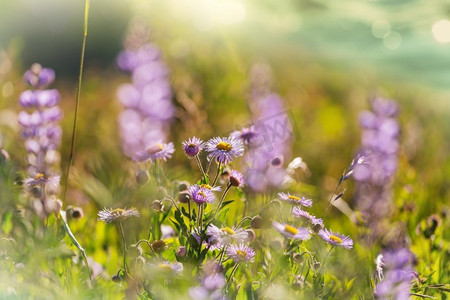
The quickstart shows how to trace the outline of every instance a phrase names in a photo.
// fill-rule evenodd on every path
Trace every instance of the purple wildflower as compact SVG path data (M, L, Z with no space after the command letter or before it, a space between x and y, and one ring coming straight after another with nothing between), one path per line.
M209 153L208 158L210 159L214 159L218 162L225 165L232 161L236 158L242 156L244 153L244 147L242 141L239 140L233 137L225 137L221 138L219 137L215 137L206 142L205 147Z
M106 223L109 223L126 219L130 217L139 217L140 215L138 211L134 208L126 209L116 208L118 209L108 209L104 208L104 209L98 212L98 221L102 221Z
M258 132L255 126L251 126L248 128L242 128L241 130L232 132L229 136L242 140L244 144L249 146L250 147L254 147L260 145L262 141L261 136Z
M62 132L61 128L58 123L62 117L62 111L56 106L60 101L60 96L57 90L52 89L48 90L42 89L49 85L54 81L55 75L53 70L41 67L39 64L33 64L30 70L25 73L24 78L27 83L36 89L23 91L19 97L19 102L25 110L18 113L18 122L22 128L22 135L25 139L25 147L28 153L28 172L29 178L24 180L25 184L30 188L38 187L39 191L32 194L37 198L33 204L39 215L43 217L52 212L59 212L55 208L59 207L54 200L50 199L48 196L57 192L59 183L59 176L54 175L55 169L54 165L59 161L59 154L57 150L61 140Z
M49 68L42 68L41 64L36 63L31 66L30 70L26 71L24 77L25 82L34 88L39 89L40 89L44 88L53 83L53 82L55 78L55 71Z
M228 257L229 257L233 259L235 263L244 262L242 263L253 262L254 260L255 254L254 250L250 247L242 243L238 245L233 244L228 247L227 252Z
M134 158L140 161L153 157L145 154L147 145L151 145L158 141L165 141L170 122L174 114L174 108L171 100L172 93L168 78L168 69L160 58L159 51L155 46L149 43L147 36L140 36L137 40L133 41L132 45L127 44L125 50L120 53L117 59L117 63L120 69L131 73L132 79L132 83L126 83L120 86L117 92L117 95L124 108L119 117L119 125L123 151L126 156ZM136 28L133 27L129 35L132 36Z
M171 157L175 150L174 147L173 143L167 143L169 144L161 143L157 143L147 147L145 151L139 152L133 157L133 160L137 162L143 162L149 160L153 162L157 160L157 159L165 161L169 158L171 158Z
M189 158L194 157L203 149L203 144L204 142L198 138L194 137L192 138L190 138L182 143L182 148L185 152L185 153Z
M289 238L297 239L302 240L307 240L311 237L309 230L305 228L301 227L297 228L293 226L286 224L282 224L274 221L273 224L274 228L278 231L283 235Z
M372 103L373 112L366 111L360 114L360 123L363 128L362 137L362 147L361 151L351 165L349 172L358 183L357 188L357 203L358 209L367 215L367 223L371 229L371 236L376 239L380 237L383 231L380 220L384 218L390 211L392 204L390 200L391 191L389 184L397 168L397 153L399 146L398 138L400 131L399 125L395 117L398 112L398 107L396 103L392 101L380 98L375 98Z
M290 194L291 193L278 193L278 197L279 196L281 200L288 202L291 204L295 205L299 205L307 207L311 207L312 205L312 200L304 197L301 198Z
M379 257L382 262L378 262L379 268L378 272L381 273L380 280L376 287L376 295L377 299L409 299L410 295L411 282L414 277L414 272L412 267L413 255L408 249L402 248L401 249L384 251Z
M200 186L196 184L196 185L191 186L188 190L194 202L199 205L206 203L213 203L215 199L215 196L212 190L205 187Z
M298 207L294 207L292 212L295 217L303 218L310 222L313 226L318 225L323 225L323 220L314 216L303 210Z
M238 243L244 242L247 238L248 234L244 229L227 227L219 228L213 224L210 224L207 229L207 235L214 240L218 240L221 246L229 245L229 244L233 242Z
M243 187L244 183L244 179L242 174L239 172L235 170L232 170L230 173L229 177L229 181L232 186L240 188Z
M353 240L351 239L347 236L337 233L332 232L331 230L325 229L321 229L318 234L320 235L320 237L328 243L334 246L340 246L345 248L349 250L353 248Z

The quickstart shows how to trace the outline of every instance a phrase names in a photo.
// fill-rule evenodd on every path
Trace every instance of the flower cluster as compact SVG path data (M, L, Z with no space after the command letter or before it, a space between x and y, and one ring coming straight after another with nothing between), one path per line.
M117 95L124 108L119 117L120 134L123 144L123 150L126 156L134 158L137 161L142 161L148 159L161 158L155 154L153 147L157 144L164 145L169 123L174 114L174 108L171 100L172 93L168 78L169 70L160 57L160 52L157 47L147 41L147 36L140 38L132 44L125 45L126 49L120 53L117 59L117 63L120 69L131 73L132 79L132 83L126 83L121 85L117 91ZM160 150L161 156L166 157L168 153Z
M380 235L383 229L378 228L379 224L379 220L387 216L392 204L390 200L391 195L389 183L397 167L397 153L399 146L398 138L400 130L399 125L395 117L398 113L398 107L396 103L387 99L375 98L372 103L373 112L365 111L360 116L360 122L363 128L362 137L362 148L358 158L352 166L353 176L358 183L358 193L357 200L358 208L367 215L368 224L372 229L374 237Z
M380 280L376 287L376 295L377 299L409 299L410 293L411 282L414 277L414 272L412 267L413 255L408 249L401 248L394 250L388 250L379 255L377 259L377 269L379 274L378 276Z
M55 166L59 159L58 147L61 140L62 132L59 122L62 117L62 112L57 105L60 101L60 97L59 92L55 89L45 89L55 80L55 74L53 70L48 68L44 68L38 63L32 65L30 70L25 73L24 79L33 89L23 91L19 98L19 102L24 109L18 116L18 121L22 128L22 134L25 139L25 144L28 155L27 159L29 164L28 173L30 177L23 180L27 186L39 200L33 203L35 208L39 215L44 216L52 212L58 212L61 206L59 202L49 195L57 193L60 177L55 175Z
M249 106L253 115L255 124L249 128L244 128L239 132L235 132L234 135L240 138L247 145L249 150L245 158L247 164L246 173L246 180L251 189L258 192L264 191L269 187L273 187L278 188L285 183L288 175L285 169L283 168L284 158L288 156L292 142L292 128L284 106L283 99L278 95L270 91L270 68L265 65L255 65L252 70L251 79L252 83L251 92L251 96L249 100Z

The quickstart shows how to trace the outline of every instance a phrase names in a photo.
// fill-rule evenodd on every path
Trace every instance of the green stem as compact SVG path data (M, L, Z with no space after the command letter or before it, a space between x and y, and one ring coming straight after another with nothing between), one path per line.
M195 157L198 164L200 170L201 170L203 177L207 176L206 175L200 160L197 154Z
M71 146L70 150L69 161L66 172L63 196L62 198L64 204L66 197L71 166L73 162L74 151L74 147L76 138L76 132L78 111L79 103L81 95L81 90L83 70L85 53L87 35L88 33L88 18L89 14L90 0L85 0L84 28L83 33L82 47L81 54L79 73L78 84L75 107L73 127L72 130Z
M123 229L122 224L119 220L118 225L121 236L123 247L123 266L125 274L125 275L128 279L129 276L129 274L128 272L126 260L127 260L127 252L125 238Z
M212 219L214 219L220 209L222 203L225 197L229 190L232 185L230 183L228 184L226 189L222 195L218 205L215 212L214 213Z
M238 265L239 267L239 262L237 262L233 268L231 273L228 279L227 285L227 289L229 285L230 284L235 272L236 272Z
M215 176L213 183L212 182L211 186L214 186L216 183L220 172L221 164L220 162L219 162L216 175Z

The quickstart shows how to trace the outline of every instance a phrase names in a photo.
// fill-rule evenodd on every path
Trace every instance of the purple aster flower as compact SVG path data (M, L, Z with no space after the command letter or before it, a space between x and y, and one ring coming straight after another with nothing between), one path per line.
M307 207L311 207L312 205L312 200L304 197L301 198L293 195L291 195L288 193L278 193L278 197L279 196L281 200L288 202L294 205L299 205Z
M232 161L236 158L242 156L244 152L244 147L242 141L238 140L233 137L228 137L219 138L221 137L216 137L209 140L205 145L206 149L210 154L208 156L209 159L214 159L218 162L225 165Z
M200 186L196 184L196 185L191 186L188 191L190 194L194 202L199 205L206 203L213 203L215 199L215 196L212 190L208 188Z
M239 131L235 131L230 134L230 136L241 140L246 145L253 147L260 145L262 141L262 137L261 136L258 132L255 126L252 126L248 128L243 128Z
M377 299L409 299L410 296L411 282L414 277L414 272L412 267L413 255L408 249L400 248L400 249L384 251L377 259L377 271L380 282L377 284L375 292Z
M195 157L203 148L203 141L195 137L191 138L190 138L182 143L182 147L188 157Z
M303 210L298 207L294 207L292 212L295 217L297 217L302 218L308 221L314 226L319 225L323 225L323 220L314 216Z
M350 237L338 233L334 233L330 230L326 229L321 229L318 234L320 235L320 237L328 243L334 246L340 246L345 248L349 250L353 248L353 240L349 238Z
M216 236L214 235L207 235L207 236L206 240L203 240L201 244L206 245L210 252L211 251L217 250L222 248L221 240ZM200 236L195 230L191 233L197 242L197 244L200 244Z
M227 227L219 228L213 224L210 224L207 229L207 235L214 240L218 240L222 247L228 245L232 243L240 243L245 241L248 237L248 233L244 229L238 228L233 228Z
M55 77L55 73L54 70L47 68L42 68L41 64L36 63L31 66L30 70L26 71L24 77L25 82L34 88L39 89L44 88L54 82Z
M274 228L278 231L283 235L289 238L297 239L302 240L308 240L311 236L309 230L306 228L301 227L297 228L287 224L282 224L274 221L273 224Z
M254 250L250 247L242 243L238 245L231 244L228 248L226 252L228 256L229 257L233 259L235 263L244 262L242 263L253 262L254 260L255 254Z
M165 161L169 158L171 158L175 150L174 147L173 143L167 143L169 144L161 143L156 143L147 147L145 151L139 152L133 157L133 160L137 162L143 162L149 160L153 162L157 160L157 159Z
M106 223L109 223L126 219L130 217L139 217L140 215L138 211L134 208L126 209L116 208L118 209L108 209L104 208L104 209L98 212L98 221L102 221Z
M244 180L243 175L239 172L235 170L232 170L230 173L229 177L229 181L232 186L240 188L243 187L244 183L245 183Z

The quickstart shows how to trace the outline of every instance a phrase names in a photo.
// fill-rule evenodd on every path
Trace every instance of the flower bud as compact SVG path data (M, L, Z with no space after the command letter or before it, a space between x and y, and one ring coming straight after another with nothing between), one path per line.
M179 192L184 191L188 189L189 189L190 185L187 181L180 181L178 185L178 190Z
M177 248L176 255L178 258L182 258L186 256L187 252L187 248L185 246L181 246Z
M183 191L178 194L178 201L181 203L187 203L191 200L191 196L189 192L187 191Z
M244 231L247 233L247 237L246 237L245 241L250 243L251 242L255 240L256 236L255 232L251 229L248 229Z
M152 203L152 209L158 212L162 212L163 210L164 205L163 204L160 200L154 200Z
M250 224L253 229L261 229L263 226L263 220L261 216L257 215L258 216L253 217Z
M155 240L151 245L152 250L157 253L161 253L165 250L166 246L166 243L162 240Z
M149 178L149 174L147 170L144 170L138 169L136 173L136 182L141 185L142 185L148 182Z

